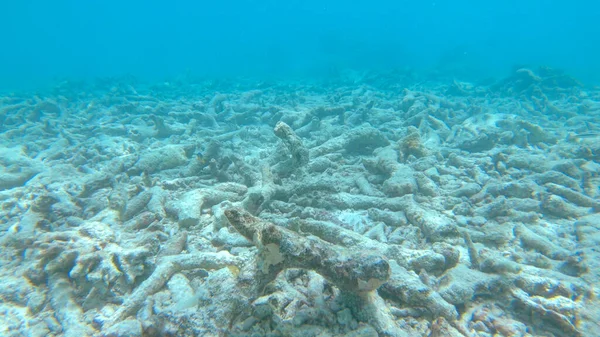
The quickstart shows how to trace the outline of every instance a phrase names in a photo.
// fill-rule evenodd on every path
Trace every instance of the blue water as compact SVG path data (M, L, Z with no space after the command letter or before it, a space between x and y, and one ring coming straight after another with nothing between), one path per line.
M87 78L130 75L143 79L162 80L185 74L204 76L250 76L259 77L326 76L345 68L360 69L412 68L421 70L442 69L447 75L468 78L506 75L514 64L543 64L562 69L588 83L600 82L600 28L596 19L600 17L600 3L595 1L519 0L494 1L444 0L414 1L316 1L312 0L264 1L124 1L70 0L48 1L35 0L5 1L0 3L0 88L32 87L63 78Z
M599 282L600 276L600 85L600 47L600 1L514 0L343 1L287 0L145 0L0 0L0 336L201 336L300 336L351 335L409 336L440 335L451 327L467 336L600 336ZM232 252L227 258L204 254ZM254 220L239 207L263 220Z

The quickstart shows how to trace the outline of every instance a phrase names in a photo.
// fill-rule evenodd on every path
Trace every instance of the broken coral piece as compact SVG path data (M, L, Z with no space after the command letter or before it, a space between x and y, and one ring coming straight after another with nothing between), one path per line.
M314 237L306 238L292 231L262 220L241 209L232 208L225 211L225 215L230 222L237 231L260 248L259 270L263 273L261 284L265 285L276 277L279 272L289 268L300 268L315 271L343 290L359 292L366 292L374 290L387 281L390 275L390 268L387 260L381 256L364 252L348 252L340 247Z

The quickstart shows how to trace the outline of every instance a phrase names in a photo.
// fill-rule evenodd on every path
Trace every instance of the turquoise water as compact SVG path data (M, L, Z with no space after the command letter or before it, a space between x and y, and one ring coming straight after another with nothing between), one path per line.
M600 76L600 28L596 20L600 15L600 4L595 1L498 1L488 2L461 0L401 1L127 1L30 1L3 1L0 5L0 31L2 35L0 58L0 87L8 89L47 83L58 78L86 78L133 75L140 79L161 80L183 75L236 76L242 74L259 77L328 76L342 69L386 69L391 68L442 69L446 75L470 78L506 75L515 64L542 64L562 69L587 82L598 82Z
M0 337L198 337L310 337L600 337L600 93L600 1L362 1L97 1L4 1L0 1Z

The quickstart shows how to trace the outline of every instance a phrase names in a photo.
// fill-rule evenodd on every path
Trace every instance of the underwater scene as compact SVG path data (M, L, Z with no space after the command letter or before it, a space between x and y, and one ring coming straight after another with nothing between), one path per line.
M397 1L233 0L216 1L25 1L0 3L0 196L0 337L158 337L162 336L309 337L600 337L600 76L600 3L589 1L562 2L550 0L479 2L468 0Z

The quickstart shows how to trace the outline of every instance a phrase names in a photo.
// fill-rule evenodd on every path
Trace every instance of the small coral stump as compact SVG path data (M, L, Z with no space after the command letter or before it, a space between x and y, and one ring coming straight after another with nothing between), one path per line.
M285 145L291 153L295 162L301 165L307 164L309 161L309 152L307 148L303 145L302 141L297 134L293 131L291 127L285 123L280 121L275 125L274 131L275 135L283 141Z
M260 249L260 256L258 260L258 268L263 274L263 285L273 280L281 270L292 268L300 268L314 271L326 278L342 290L354 292L367 292L375 290L389 279L391 271L388 261L381 256L368 252L351 252L343 248L314 237L307 238L285 228L280 227L255 217L243 210L234 208L224 211L225 215L235 229Z

